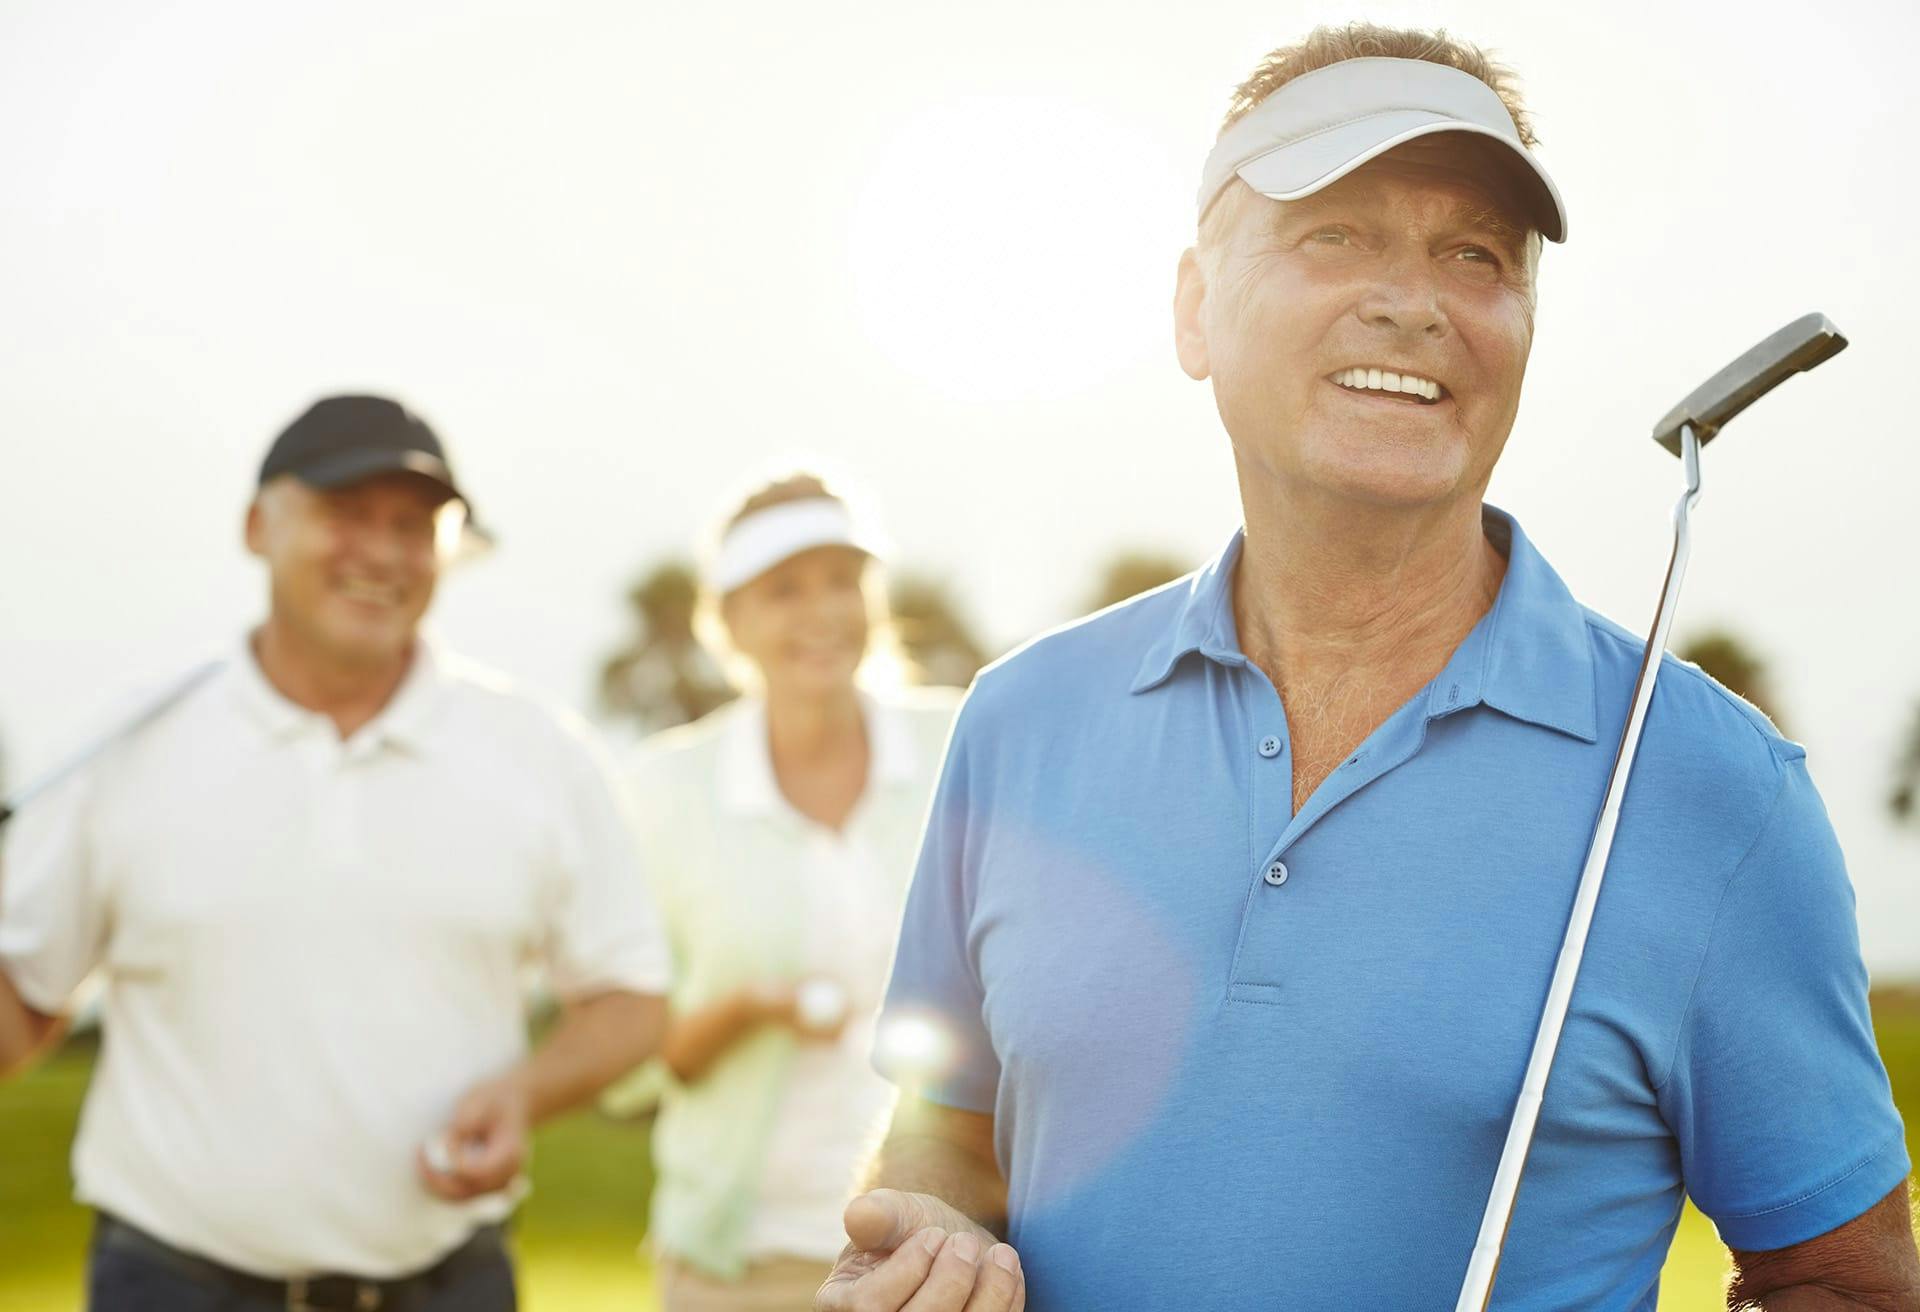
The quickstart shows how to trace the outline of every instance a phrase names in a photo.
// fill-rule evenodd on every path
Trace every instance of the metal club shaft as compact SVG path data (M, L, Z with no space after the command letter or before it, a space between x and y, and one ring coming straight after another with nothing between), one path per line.
M129 718L95 739L73 755L11 797L0 798L0 827L4 827L23 807L36 797L50 790L89 762L102 751L154 720L200 685L225 664L223 660L213 660L196 667Z
M1803 315L1762 340L1698 387L1655 426L1654 439L1681 458L1686 487L1673 512L1674 538L1672 553L1655 618L1643 654L1630 711L1612 769L1509 1129L1456 1307L1456 1312L1482 1312L1487 1307L1589 934L1627 786L1659 672L1690 551L1689 513L1701 493L1700 449L1732 419L1794 374L1811 370L1846 348L1848 340L1823 313Z
M1607 791L1577 889L1563 943L1542 1012L1526 1071L1455 1311L1483 1312L1489 1302L1506 1236L1590 930L1595 907L1612 848L1624 795L1665 650L1690 550L1689 513L1700 494L1700 442L1690 422L1678 432L1686 486L1673 511L1674 537L1672 553L1654 622L1644 650L1630 712L1609 778Z

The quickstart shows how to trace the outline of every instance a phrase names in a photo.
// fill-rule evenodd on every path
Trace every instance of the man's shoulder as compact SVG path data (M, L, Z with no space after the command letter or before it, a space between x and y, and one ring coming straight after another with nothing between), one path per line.
M531 748L568 756L599 758L604 750L586 718L550 695L522 683L506 673L464 655L437 649L433 654L440 695L436 714L447 716L447 727L458 735L483 735L500 746Z
M981 670L967 701L968 718L1014 711L1024 715L1128 695L1150 648L1171 633L1197 579L1190 573L1161 586L1035 636Z
M1764 712L1723 685L1698 666L1668 653L1663 656L1642 746L1642 762L1690 793L1703 788L1716 797L1737 799L1764 815L1787 770L1805 758L1805 748L1782 734ZM1622 718L1632 696L1646 640L1593 610L1585 609L1603 708L1611 703Z

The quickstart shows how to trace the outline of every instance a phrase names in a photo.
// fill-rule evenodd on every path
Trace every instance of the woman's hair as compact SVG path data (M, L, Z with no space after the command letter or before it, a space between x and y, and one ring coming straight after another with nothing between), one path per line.
M796 471L764 483L749 492L724 523L722 534L757 512L793 502L809 500L827 500L845 506L845 500L830 489L820 477L808 472Z
M892 620L887 597L883 563L870 556L862 575L862 589L866 596L869 627L867 650L855 680L865 686L894 686L908 681L909 665ZM773 477L747 490L721 522L716 538L723 538L732 528L755 514L781 505L810 500L826 500L848 508L848 502L815 473L798 470ZM750 688L758 685L758 670L733 645L722 610L725 596L716 594L703 582L694 615L695 635L715 655L735 687Z

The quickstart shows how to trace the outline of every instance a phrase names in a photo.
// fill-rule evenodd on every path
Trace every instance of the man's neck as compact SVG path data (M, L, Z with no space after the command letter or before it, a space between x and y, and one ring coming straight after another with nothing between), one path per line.
M1507 563L1483 536L1478 496L1457 503L1414 510L1266 494L1242 496L1247 535L1234 582L1234 609L1242 650L1280 688L1321 685L1343 674L1367 671L1430 678L1494 601Z
M372 720L389 703L413 664L412 650L386 662L344 662L316 648L270 617L251 637L251 648L262 674L279 693L295 704L330 717L343 741Z

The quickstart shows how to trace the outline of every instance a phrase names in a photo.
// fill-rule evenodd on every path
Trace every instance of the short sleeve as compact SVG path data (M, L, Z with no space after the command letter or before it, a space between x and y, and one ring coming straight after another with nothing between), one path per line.
M1851 884L1827 814L1800 758L1786 762L1771 814L1723 893L1660 1105L1678 1140L1687 1192L1733 1248L1760 1251L1785 1247L1824 1233L1857 1217L1901 1183L1909 1169L1901 1122L1873 1036Z
M103 955L109 917L90 856L88 828L91 789L84 776L43 795L17 815L0 834L0 964L24 1002L47 1015L59 1014Z
M560 997L577 997L613 989L658 995L666 991L671 975L667 942L657 905L642 872L630 815L619 794L610 765L585 736L571 741L561 774L566 789L559 875L563 891L554 908L547 949L549 982Z
M964 706L954 728L929 815L905 907L890 981L876 1031L874 1065L881 1074L907 1092L956 1109L985 1113L993 1111L1001 1070L983 1017L984 993L970 949L970 926L978 873L971 864L982 846L974 824L978 815L967 740L968 713Z

